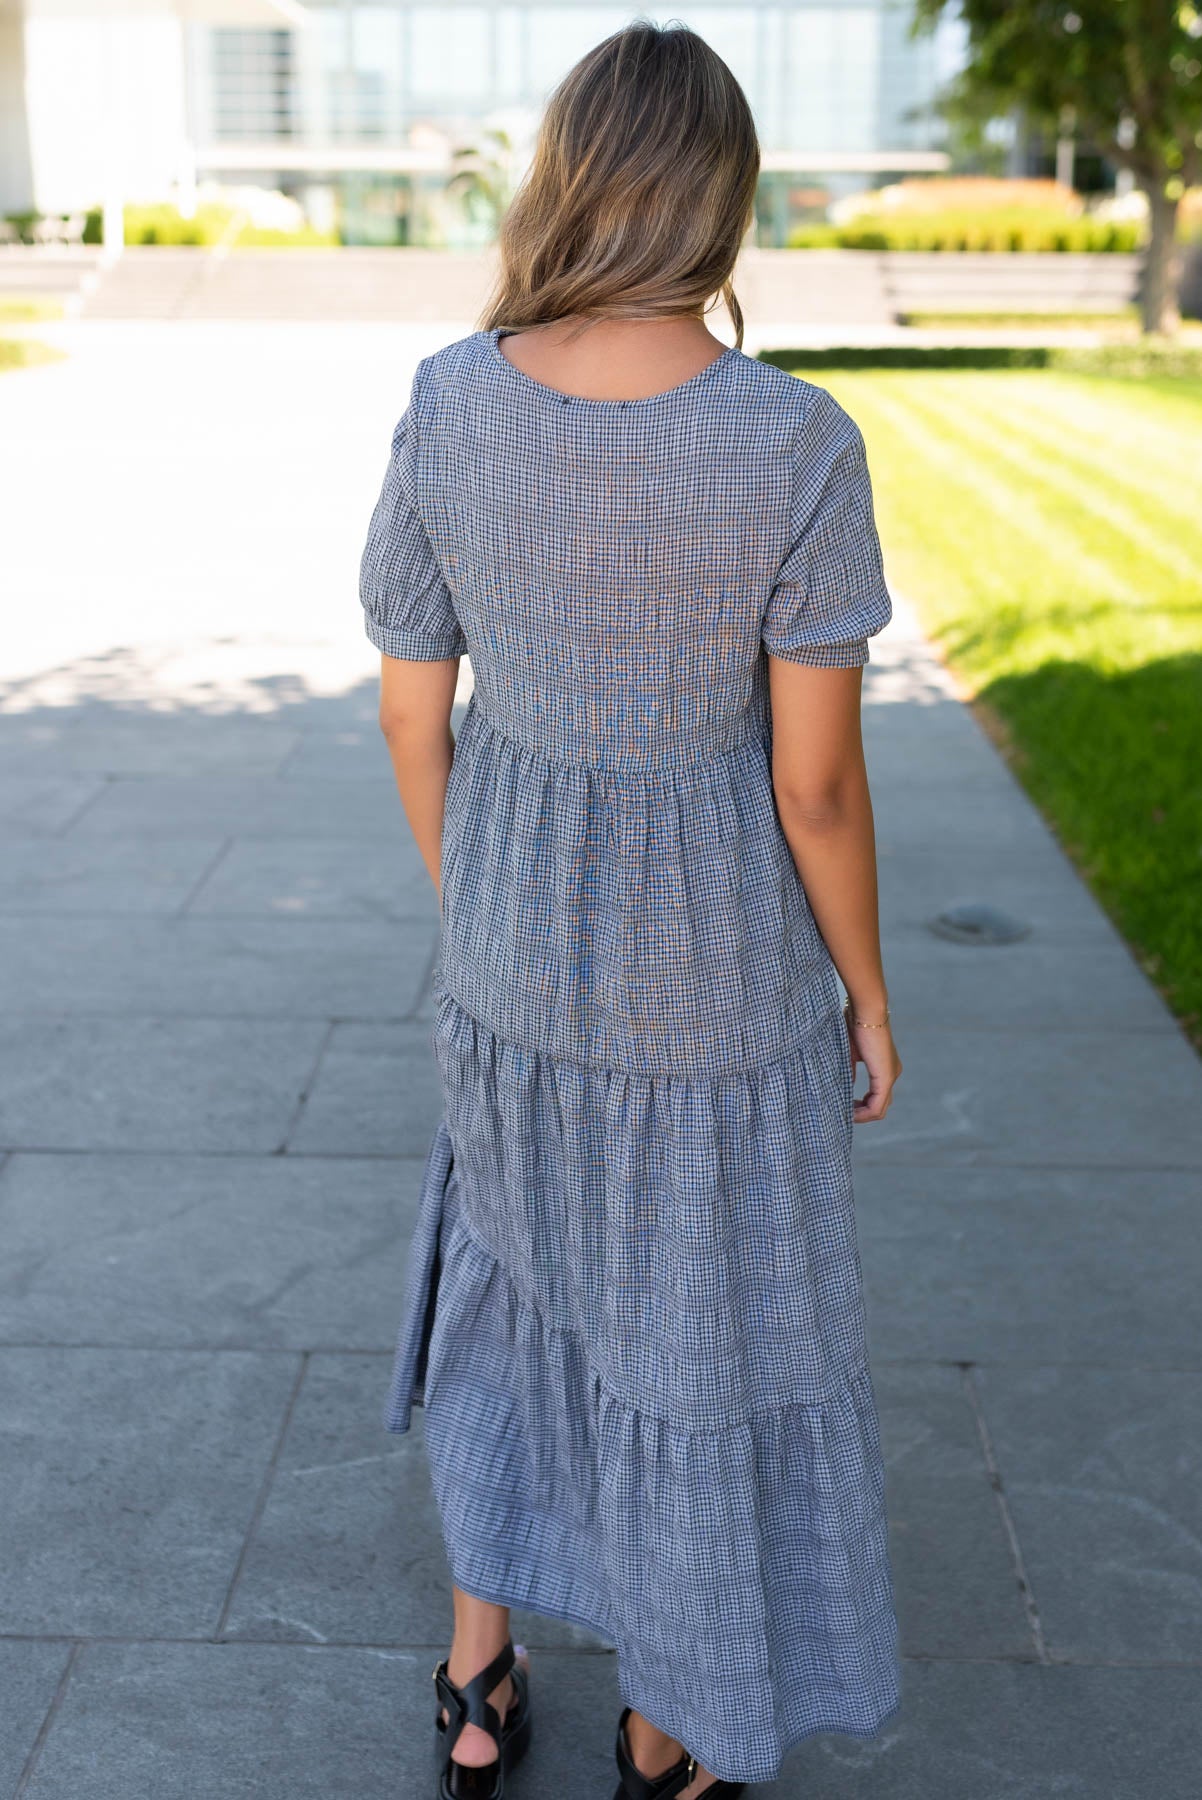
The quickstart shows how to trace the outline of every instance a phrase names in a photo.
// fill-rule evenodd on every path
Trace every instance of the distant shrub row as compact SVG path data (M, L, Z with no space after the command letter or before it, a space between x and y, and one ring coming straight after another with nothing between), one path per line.
M255 226L246 219L236 225L237 215L231 207L200 205L191 218L183 217L175 207L164 205L129 205L124 210L124 240L129 245L212 246L227 239L235 247L317 247L337 245L339 240L335 233L323 233L309 227L283 229ZM88 244L102 242L102 214L97 209L87 213L83 241Z
M819 224L797 227L788 235L789 248L840 248L879 251L1014 252L1133 252L1141 247L1143 235L1139 222L1102 222L1086 218L1056 220L1034 214L1028 216L933 214L893 218L867 214L842 226Z
M1052 369L1077 373L1143 378L1154 376L1202 378L1202 349L1134 343L1081 347L1053 346L923 346L901 345L761 350L757 359L793 373L822 369Z
M130 245L213 246L227 240L232 247L325 247L341 243L337 233L324 233L305 226L284 229L257 225L238 215L232 207L203 205L188 219L170 204L127 206L124 210L124 241ZM103 239L102 212L97 208L75 215L47 214L29 211L5 214L3 219L21 241L28 243L49 242L100 244Z

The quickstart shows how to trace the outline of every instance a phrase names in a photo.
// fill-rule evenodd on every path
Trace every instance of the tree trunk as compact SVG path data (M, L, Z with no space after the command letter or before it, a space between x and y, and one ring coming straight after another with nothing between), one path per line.
M1160 181L1145 186L1150 212L1150 237L1143 270L1140 291L1142 327L1145 333L1175 334L1180 325L1179 297L1182 274L1181 248L1177 240L1179 200L1166 198L1164 184Z

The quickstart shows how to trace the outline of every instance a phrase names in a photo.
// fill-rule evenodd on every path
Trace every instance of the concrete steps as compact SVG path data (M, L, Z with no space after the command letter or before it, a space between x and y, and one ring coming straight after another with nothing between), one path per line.
M0 253L0 294L61 294L87 320L270 320L436 324L480 317L496 266L493 253L382 249L216 251L190 248L134 247L112 266L102 267L98 253L21 250ZM1012 254L762 250L747 248L735 271L735 288L748 320L770 320L799 331L820 327L857 337L914 312L1107 312L1131 303L1137 295L1141 258L1131 254ZM720 309L713 316L720 334L725 328Z

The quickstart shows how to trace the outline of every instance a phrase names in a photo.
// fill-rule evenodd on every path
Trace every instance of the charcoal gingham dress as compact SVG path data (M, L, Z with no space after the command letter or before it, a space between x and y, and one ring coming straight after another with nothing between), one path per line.
M369 638L387 656L417 661L470 655L475 684L453 751L441 848L441 928L431 1035L446 1106L426 1158L386 1424L403 1433L417 1402L453 1580L472 1595L585 1625L616 1649L620 1695L725 1780L770 1780L790 1745L819 1730L869 1737L898 1709L900 1681L876 1404L868 1366L852 1185L852 1078L838 981L780 827L771 782L766 653L814 665L859 666L890 615L861 433L825 391L732 349L670 391L633 402L569 398L510 365L493 328L456 341L420 362L362 555L361 592Z

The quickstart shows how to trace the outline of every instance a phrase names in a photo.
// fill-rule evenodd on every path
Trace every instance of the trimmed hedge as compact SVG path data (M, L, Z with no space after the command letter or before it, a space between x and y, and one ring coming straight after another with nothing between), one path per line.
M841 248L876 251L1003 252L1110 252L1131 253L1141 249L1144 234L1137 222L1103 222L1087 218L1054 220L1039 216L1010 215L976 216L967 213L898 216L866 215L843 226L819 224L796 227L788 236L788 248Z
M792 373L810 369L1054 369L1078 373L1139 378L1158 376L1202 378L1202 348L1153 346L1136 343L1080 347L1042 346L928 346L910 345L854 346L763 350L757 359Z
M124 240L127 245L214 246L224 240L237 216L232 207L200 205L192 218L185 218L172 205L129 205L124 208ZM245 220L237 229L231 247L336 247L340 241L336 233L321 232L309 227L287 230L258 227ZM98 208L88 213L84 233L84 243L96 244L102 241L102 216Z

